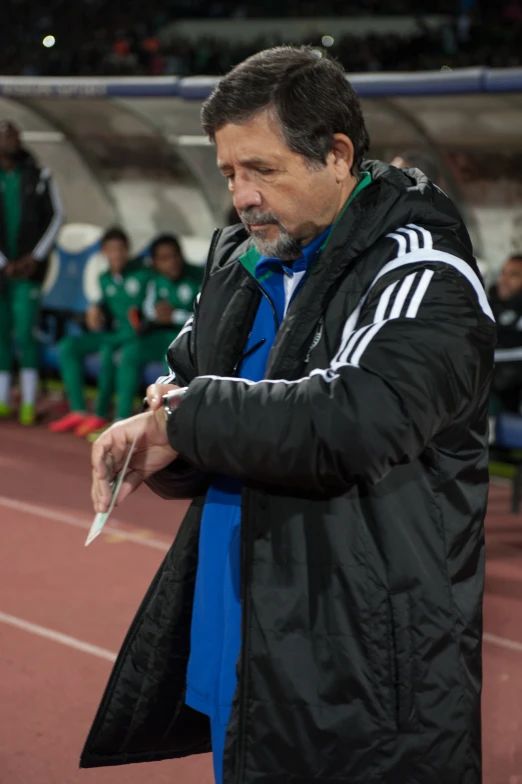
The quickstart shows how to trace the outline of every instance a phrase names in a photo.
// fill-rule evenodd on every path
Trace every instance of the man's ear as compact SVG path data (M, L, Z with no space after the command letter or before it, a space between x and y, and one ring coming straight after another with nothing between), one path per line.
M332 144L332 149L330 155L332 155L337 181L342 182L352 176L351 172L354 160L354 148L351 139L345 134L338 133L333 135Z

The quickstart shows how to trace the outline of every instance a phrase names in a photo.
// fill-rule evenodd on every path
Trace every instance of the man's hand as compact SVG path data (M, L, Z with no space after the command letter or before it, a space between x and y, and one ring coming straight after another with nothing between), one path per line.
M148 478L168 465L177 458L177 453L170 447L167 437L165 412L159 405L156 411L149 411L114 424L97 439L92 450L92 495L93 505L96 512L104 512L108 509L111 497L111 483L123 466L128 450L138 432L138 439L129 466L129 470L120 489L118 504L122 502Z
M155 310L156 323L168 325L172 323L172 315L175 309L166 301L160 301L156 303Z
M92 332L99 332L103 327L105 321L102 309L97 305L91 305L87 310L85 315L85 319L88 330Z
M15 268L13 276L23 279L29 279L35 272L38 262L31 254L26 254L19 259L15 264Z

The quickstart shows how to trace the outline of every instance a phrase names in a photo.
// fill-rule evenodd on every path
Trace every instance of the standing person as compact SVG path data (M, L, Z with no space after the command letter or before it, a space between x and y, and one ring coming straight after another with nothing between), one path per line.
M83 768L164 759L213 750L215 779L225 784L343 782L480 784L480 721L482 606L484 571L484 520L488 487L487 404L496 331L465 227L450 199L422 176L364 158L369 141L359 102L340 65L310 48L280 47L251 56L222 79L202 108L202 119L243 224L217 232L211 245L203 287L195 312L169 350L170 382L154 385L147 395L152 409L110 428L93 448L93 498L96 511L107 510L111 482L136 434L139 438L120 500L145 481L165 498L194 497L193 504L128 633L81 758Z
M63 219L61 203L56 184L48 170L40 168L30 153L22 147L19 131L12 122L1 122L0 127L0 418L11 416L10 399L14 346L17 348L20 370L21 402L18 418L23 425L32 425L35 420L35 407L38 383L39 349L36 333L40 308L41 285L47 271L47 261Z
M490 403L490 414L495 415L503 411L522 414L522 254L515 253L508 258L502 268L498 281L490 290L489 299L497 324L498 336L495 354L495 367L492 384Z
M118 420L131 416L135 397L139 390L143 367L149 362L164 361L169 345L178 335L182 327L190 316L199 287L185 272L185 263L177 237L169 234L165 234L158 237L151 245L151 258L153 266L153 273L148 285L143 308L143 323L135 338L123 346L116 372L116 389L117 399L116 416Z
M57 433L73 431L77 436L84 437L108 425L115 382L115 354L128 342L134 340L139 323L139 317L150 275L147 269L134 270L128 267L129 257L129 241L126 233L115 227L106 232L102 240L101 249L109 263L109 269L100 276L101 299L89 307L86 314L87 331L81 335L65 337L59 344L60 369L71 411L48 426L51 431ZM86 356L97 352L101 357L95 413L89 415L85 404L83 362Z

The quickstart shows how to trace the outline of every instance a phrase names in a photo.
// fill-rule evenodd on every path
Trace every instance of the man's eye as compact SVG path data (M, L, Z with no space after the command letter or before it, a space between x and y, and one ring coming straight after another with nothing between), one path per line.
M259 173L263 174L261 175L266 175L273 174L275 170L273 169L258 169Z

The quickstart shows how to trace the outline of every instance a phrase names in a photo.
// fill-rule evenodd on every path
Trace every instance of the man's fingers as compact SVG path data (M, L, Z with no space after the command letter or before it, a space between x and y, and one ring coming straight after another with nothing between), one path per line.
M116 506L118 506L143 483L143 476L135 471L129 470L121 486L116 503Z
M111 498L111 486L110 482L107 478L102 479L93 472L92 495L93 507L96 513L105 512L109 506Z
M92 449L91 460L93 481L91 494L94 508L96 512L105 512L109 506L111 495L111 484L121 464L124 450L124 444L120 444L121 439L111 428L95 442Z
M127 441L125 434L122 430L113 425L97 439L93 446L91 456L91 463L93 471L101 478L108 478L112 480L114 476L121 466L126 451Z
M107 480L103 480L93 474L92 497L93 507L96 513L102 513L106 512L110 504L112 493L112 489L110 484ZM121 485L115 505L118 506L143 483L143 478L141 474L130 469L127 474Z

